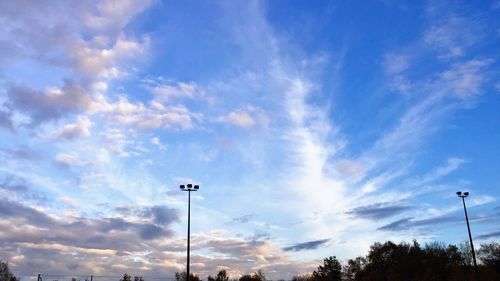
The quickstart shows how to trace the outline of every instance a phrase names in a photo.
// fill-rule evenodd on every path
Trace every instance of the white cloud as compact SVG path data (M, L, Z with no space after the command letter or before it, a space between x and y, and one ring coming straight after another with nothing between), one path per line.
M58 153L55 157L55 161L56 163L65 167L70 167L81 164L79 158L75 154L63 153Z
M449 91L449 95L462 99L472 98L481 94L481 90L487 77L484 70L491 64L491 60L487 59L480 60L474 59L465 62L452 65L448 70L444 71L440 74L440 78L445 90Z
M92 42L80 40L72 45L68 51L72 59L75 69L88 76L94 78L116 78L122 75L123 71L118 68L121 63L125 60L129 60L138 57L144 56L145 52L148 47L149 38L145 38L142 43L124 37L124 35L120 35L112 47L108 49L92 46Z
M204 97L205 93L203 89L196 84L196 83L192 81L188 83L176 81L169 81L164 79L160 79L159 82L154 81L153 85L149 86L150 90L155 96L155 100L160 103L164 103L174 98L187 98L191 99Z
M79 116L76 123L70 124L65 125L65 126L57 131L55 135L56 139L61 139L72 140L76 138L82 137L86 137L91 135L90 129L92 125L92 123L88 117L86 116Z
M195 127L195 121L203 119L203 114L192 112L183 105L175 105L165 106L155 100L146 105L141 102L135 103L130 102L126 96L122 96L115 102L109 101L101 94L91 106L90 111L95 114L100 113L104 113L112 120L122 125L143 129L153 129L157 128L172 129L190 129Z
M159 138L158 137L154 137L152 138L151 138L150 142L154 145L158 147L158 149L162 150L166 150L166 146L162 143L161 142Z
M131 146L134 142L132 138L126 133L119 129L110 129L100 134L103 139L103 143L108 151L115 153L122 157L127 157L132 156L127 146Z
M244 129L250 129L255 127L259 125L266 129L270 121L266 114L260 109L252 106L248 106L248 107L244 109L240 109L230 112L226 116L221 116L215 119L217 123L218 122L229 124Z
M480 196L476 196L471 200L472 202L471 207L473 206L477 206L489 203L496 201L497 200L493 197L488 195L478 195Z
M80 113L88 109L93 99L89 89L95 84L100 91L106 90L106 80L112 79L126 73L126 66L129 62L144 58L149 47L149 37L144 37L140 40L135 40L132 35L126 35L123 30L133 17L151 5L155 1L102 1L97 4L85 2L71 3L62 2L47 4L42 1L35 3L0 3L0 12L5 19L5 30L3 34L7 42L16 42L16 46L9 49L13 52L5 56L24 57L30 65L40 65L50 73L59 73L62 66L65 78L60 82L63 86L46 85L47 90L36 90L41 87L26 86L14 81L30 80L22 74L7 78L9 87L7 91L8 99L5 103L10 111L28 116L30 125L38 125L49 120L58 119L68 114Z
M78 201L75 199L71 197L67 196L62 196L58 198L58 200L65 204L69 206L75 207L79 205Z
M226 117L227 118L221 119L225 122L229 123L242 128L246 128L246 129L254 127L256 123L254 119L252 118L248 112L242 111L234 111L229 113Z
M447 175L458 169L462 164L466 163L467 162L463 159L457 158L449 158L444 165L438 167L433 171L425 175L421 178L410 181L410 184L414 186L418 186L432 182L438 180Z
M165 111L160 111L149 108L144 111L125 115L123 114L112 117L121 124L145 129L164 128L170 129L168 128L190 129L195 126L194 120L199 118L200 115L192 114L185 106L173 106L165 109Z
M438 20L426 30L424 37L424 42L436 50L439 58L444 59L463 57L466 53L468 48L475 44L480 39L481 35L479 23L471 19L454 15L445 14L438 15ZM443 11L438 12L443 14Z
M153 0L106 0L98 2L96 12L92 11L85 11L84 16L84 23L98 33L113 34L119 33L130 21L130 20L143 11L156 1Z
M386 54L383 59L383 64L384 68L387 73L392 75L401 73L408 69L409 65L409 56L405 54Z

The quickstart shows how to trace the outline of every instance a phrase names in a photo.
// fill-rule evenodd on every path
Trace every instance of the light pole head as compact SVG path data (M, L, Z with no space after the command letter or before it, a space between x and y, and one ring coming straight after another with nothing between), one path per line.
M469 194L469 192L464 192L463 194L466 198Z
M188 184L186 185L180 185L180 189L183 191L197 191L199 189L199 185Z
M463 192L459 191L455 193L458 195L456 196L461 196L463 194L461 193Z

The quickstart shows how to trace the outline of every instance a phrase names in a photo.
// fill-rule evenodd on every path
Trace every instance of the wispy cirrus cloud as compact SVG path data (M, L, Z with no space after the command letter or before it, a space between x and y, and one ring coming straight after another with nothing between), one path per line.
M480 40L481 36L481 23L471 17L466 17L457 15L452 12L440 17L434 17L434 21L426 31L424 35L424 42L432 48L434 48L438 54L438 58L443 59L447 59L461 57L466 55L468 49ZM433 7L428 9L431 15L436 15L442 13L444 10L437 7Z
M326 243L330 241L330 239L322 239L320 240L310 241L296 244L291 246L287 247L284 248L285 251L296 251L311 250L316 249Z
M482 234L475 237L476 239L483 240L494 238L500 237L500 231L493 231L493 232Z
M402 213L410 209L414 208L413 206L409 206L405 204L398 204L400 205L392 204L377 203L370 205L357 207L347 212L347 213L361 218L365 218L374 220L378 220L383 219L397 215Z

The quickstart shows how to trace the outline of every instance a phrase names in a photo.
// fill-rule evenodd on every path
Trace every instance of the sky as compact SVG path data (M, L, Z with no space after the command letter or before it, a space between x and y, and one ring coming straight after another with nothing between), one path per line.
M191 197L191 271L203 278L225 268L232 277L262 269L270 279L284 279L314 270L325 257L336 255L341 261L365 254L374 241L462 243L468 239L462 204L455 191L470 191L466 199L475 246L500 238L500 148L500 56L500 1L171 1L167 0L39 1L0 1L0 255L18 276L83 275L119 276L125 273L152 277L169 276L186 268L187 193L179 190L179 184L200 184L200 189Z

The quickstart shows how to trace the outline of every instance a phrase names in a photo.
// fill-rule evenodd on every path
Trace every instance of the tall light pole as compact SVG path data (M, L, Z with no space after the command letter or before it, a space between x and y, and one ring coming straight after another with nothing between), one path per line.
M458 191L456 193L458 197L462 198L463 205L464 209L467 226L471 249L473 257L474 267L475 268L476 280L479 281L479 273L477 264L476 259L473 243L470 227L468 217L465 201L465 196L466 198L469 194L469 192L464 192Z
M183 191L187 191L188 193L188 222L187 243L187 267L186 280L184 281L190 281L190 196L191 198L190 194L192 191L196 191L200 188L199 187L198 185L187 184L187 186L183 185L180 185L180 189Z

